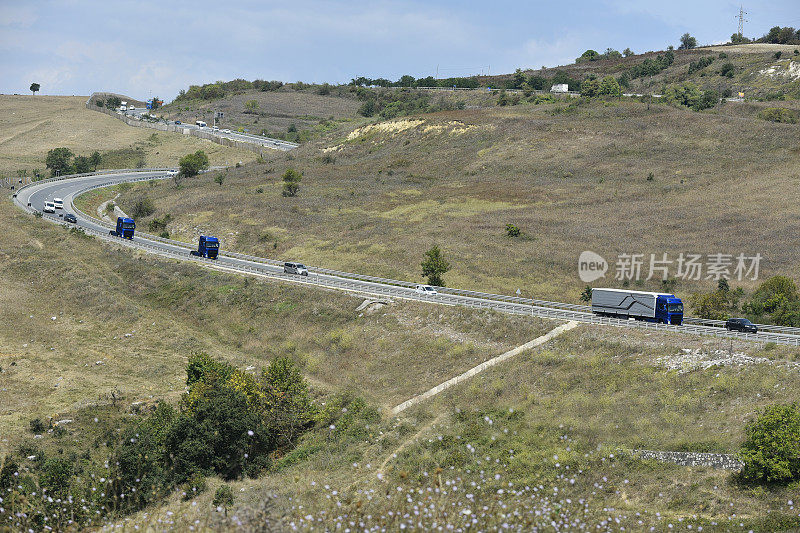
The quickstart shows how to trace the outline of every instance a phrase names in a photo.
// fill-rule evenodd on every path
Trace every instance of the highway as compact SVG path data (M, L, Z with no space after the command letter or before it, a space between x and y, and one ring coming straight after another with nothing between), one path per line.
M602 317L592 314L588 306L547 301L451 288L440 288L437 295L424 295L414 291L415 282L387 279L317 267L309 267L309 277L283 273L282 261L240 254L225 249L225 243L221 242L221 255L216 261L188 255L197 245L162 238L146 234L141 227L137 228L134 239L128 240L110 236L109 231L113 226L76 209L74 205L75 198L86 191L125 182L143 181L170 178L175 171L160 169L152 170L109 172L36 182L17 191L14 201L17 206L31 213L42 212L45 201L58 197L64 200L65 209L54 214L43 214L44 219L63 225L63 213L72 212L78 218L77 226L87 233L107 242L141 250L167 258L194 262L208 268L353 292L379 298L400 298L444 305L460 306L567 321L572 320L584 323L695 335L713 336L760 343L773 342L779 344L800 346L800 328L788 328L777 326L763 326L768 329L755 334L725 331L722 322L688 317L681 326ZM303 258L289 258L295 262Z
M199 130L211 135L223 138L230 138L230 139L285 151L293 149L299 146L297 143L245 133L234 131L232 129L230 133L224 133L220 130L214 132L211 126L201 128L194 124L189 124L184 123L175 126L185 129ZM133 110L129 110L119 113L142 120L142 114L148 114L152 111L142 108L137 108ZM171 120L168 124L175 125Z

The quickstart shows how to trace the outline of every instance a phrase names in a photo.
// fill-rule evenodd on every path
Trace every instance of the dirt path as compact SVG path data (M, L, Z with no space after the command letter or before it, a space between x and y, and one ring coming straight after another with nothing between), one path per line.
M384 473L388 464L394 459L407 447L418 440L423 434L434 427L446 414L441 413L429 423L424 426L418 431L403 442L387 456L378 469L378 473Z
M503 362L525 351L545 343L564 332L572 329L579 325L579 322L571 321L555 328L546 334L515 348L496 357L488 360L473 368L432 388L427 391L412 398L398 405L391 410L390 415L395 416L406 409L438 394L451 387L476 375L485 370Z

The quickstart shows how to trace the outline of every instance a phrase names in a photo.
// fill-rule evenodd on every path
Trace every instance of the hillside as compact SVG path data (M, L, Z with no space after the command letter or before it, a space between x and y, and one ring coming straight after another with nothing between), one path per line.
M176 166L179 157L202 148L208 155L212 165L222 165L255 160L256 154L245 150L227 149L215 144L192 137L166 133L154 133L150 130L131 127L107 115L85 109L86 97L48 96L18 96L0 95L0 176L16 175L17 171L45 170L45 158L49 149L65 146L78 155L88 155L97 149L104 157L103 168L122 168Z
M687 109L628 100L612 102L581 101L445 112L363 126L346 135L333 135L262 163L229 171L222 187L214 183L212 175L188 182L178 191L170 182L134 188L119 199L124 208L143 195L155 199L155 217L171 214L168 230L175 237L193 242L199 232L220 235L228 249L382 276L420 281L422 253L438 243L453 267L444 277L450 286L511 294L520 288L521 295L575 302L583 286L577 275L577 257L584 249L598 252L612 264L619 254L668 254L674 261L680 253L762 253L761 278L780 273L800 278L800 258L783 236L795 232L798 195L793 184L800 173L800 155L796 147L797 125L772 123L760 118L750 104L728 102L711 112L698 113ZM281 197L281 174L289 167L304 173L298 198ZM682 295L711 288L716 282L701 279L678 282L676 289ZM521 237L506 237L506 223L521 228ZM640 288L660 289L659 278L643 281ZM618 285L613 268L600 283ZM752 290L754 281L734 282Z
M88 470L92 460L103 462L111 435L146 416L159 399L175 404L185 389L184 365L189 354L202 349L251 373L279 354L288 356L302 367L319 405L334 405L334 423L314 428L258 478L233 481L234 502L228 519L210 504L220 479L210 477L206 491L184 500L179 489L132 518L116 517L117 522L160 529L184 530L191 526L252 530L268 522L290 528L291 522L335 529L343 514L368 524L400 524L409 508L397 492L424 499L429 489L453 488L436 497L419 520L429 528L435 520L459 524L465 515L450 513L450 505L492 508L490 520L501 519L520 526L560 520L593 528L611 516L627 529L678 521L708 530L734 518L746 528L769 529L798 526L788 502L790 489L750 490L719 469L661 464L631 456L630 448L733 452L741 440L743 423L761 406L794 398L799 374L786 371L797 352L787 348L760 350L749 344L735 348L757 358L748 364L722 363L714 368L683 373L669 369L687 347L711 354L727 353L728 346L713 340L582 326L545 347L523 354L514 361L514 373L505 364L395 418L385 416L386 408L487 358L555 327L555 322L398 302L372 312L358 313L359 298L330 291L254 280L133 253L33 219L7 204L0 206L0 222L6 229L0 283L0 384L0 454L12 453L33 472L39 458L62 458ZM64 423L38 439L29 431L36 419ZM507 513L496 507L501 488L504 501L521 514Z
M618 58L579 62L552 68L523 70L522 74L527 77L538 76L551 79L557 74L579 82L592 75L600 78L610 75L619 79L627 72L632 75L626 91L637 93L662 93L666 85L690 81L705 89L712 89L721 93L729 89L734 96L739 92L743 92L746 98L774 98L781 94L786 94L796 99L800 98L800 55L795 53L799 46L757 43L744 45L726 45L673 51L674 62L663 70L638 76L633 73L635 69L666 55L666 51L645 53ZM514 74L480 78L481 84L499 88L513 82ZM733 75L729 77L721 73L723 66L728 63L733 65ZM774 57L777 52L781 53L780 60ZM698 63L705 59L709 64ZM692 67L695 62L700 68Z

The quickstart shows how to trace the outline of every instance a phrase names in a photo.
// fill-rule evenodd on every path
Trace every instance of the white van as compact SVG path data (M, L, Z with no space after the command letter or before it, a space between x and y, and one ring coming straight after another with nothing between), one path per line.
M56 211L55 204L51 201L46 201L44 205L43 212L48 213L55 213Z
M198 128L203 128L207 126L207 124L203 121L198 120L197 122L196 120L196 126L200 127Z
M55 209L63 209L63 199L59 198L55 198L54 197L53 202Z

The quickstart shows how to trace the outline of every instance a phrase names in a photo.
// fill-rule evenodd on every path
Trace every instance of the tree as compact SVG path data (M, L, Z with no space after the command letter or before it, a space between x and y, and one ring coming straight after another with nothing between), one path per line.
M629 57L632 55L634 55L634 53L628 46L623 52L624 57Z
M581 96L591 98L597 96L599 93L600 88L600 84L599 80L595 77L585 79L581 85Z
M75 173L81 174L91 172L91 164L89 158L81 155L75 157L73 165Z
M245 103L245 107L247 111L247 112L252 113L256 111L258 109L259 105L257 100L253 99L254 100L249 100Z
M52 174L55 175L58 173L65 173L71 166L71 159L74 154L69 148L59 147L48 151L45 162L47 168L51 169Z
M212 503L215 507L224 509L225 516L227 517L228 508L234 504L234 496L230 486L226 484L224 484L217 489Z
M425 253L425 258L421 264L423 276L427 277L429 285L444 287L444 282L441 276L450 270L450 264L444 258L441 251L438 246L434 246Z
M750 39L746 37L739 33L734 33L731 37L731 43L734 44L742 44L749 43Z
M596 51L591 49L587 49L579 58L576 59L576 63L587 61L594 61L600 58L600 54Z
M587 285L582 292L580 296L580 300L584 302L591 302L593 290L591 286Z
M180 173L181 177L193 177L198 175L201 170L205 170L209 168L209 161L207 155L202 150L198 150L197 152L183 156L179 161Z
M720 75L725 77L732 78L735 73L735 66L730 62L726 62L728 63L723 64L720 71Z
M29 89L34 94L40 90L40 84L38 83L32 83Z
M765 408L756 419L745 427L745 440L741 446L739 455L745 464L741 474L744 479L751 482L786 483L800 479L800 410L795 403L787 405L776 405Z
M92 165L94 171L96 171L98 167L101 163L102 161L102 157L99 151L94 151L91 155L89 159L90 164Z
M223 184L225 179L225 175L221 173L219 174L217 174L214 179L214 182L220 185L221 187Z
M696 48L697 44L697 40L688 33L686 33L681 36L680 40L680 44L678 48L680 50L684 49L685 50Z
M605 95L615 97L621 96L621 90L619 84L616 79L612 76L605 76L601 82L599 88L599 95Z
M295 197L299 190L299 184L302 178L302 173L291 168L288 168L282 176L283 184L283 191L282 193L284 197Z

